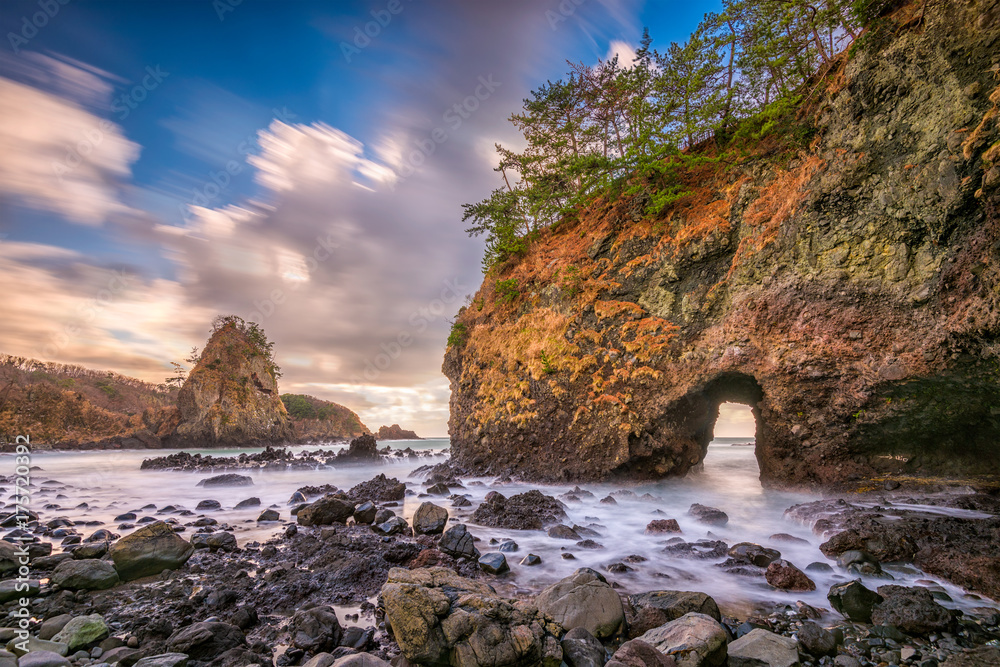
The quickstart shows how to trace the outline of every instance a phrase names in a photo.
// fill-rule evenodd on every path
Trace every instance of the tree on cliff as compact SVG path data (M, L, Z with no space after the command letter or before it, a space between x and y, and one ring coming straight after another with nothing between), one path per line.
M282 376L280 368L274 360L273 347L273 342L269 341L263 329L255 322L248 322L235 315L219 315L213 320L211 332L213 335L228 326L232 326L246 337L252 348L252 354L264 357L269 370L276 380Z
M509 118L525 139L526 147L520 152L496 144L503 185L481 202L464 205L464 221L473 223L466 231L470 236L486 235L485 271L524 251L533 233L544 227L556 224L570 211L602 197L615 198L619 195L646 195L648 213L655 214L686 193L677 175L682 166L702 160L692 148L706 139L725 140L739 123L758 115L765 119L753 124L764 131L774 125L766 119L789 113L804 94L809 77L826 66L859 34L859 26L886 7L884 2L875 9L871 0L724 0L723 12L707 14L687 41L669 44L663 52L654 49L647 30L632 62L624 65L617 55L591 66L573 62L565 79L546 82L523 101L522 110Z

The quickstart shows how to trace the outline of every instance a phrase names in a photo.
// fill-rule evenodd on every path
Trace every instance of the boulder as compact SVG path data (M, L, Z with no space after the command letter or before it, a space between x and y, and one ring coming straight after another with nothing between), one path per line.
M566 633L561 642L564 660L569 667L604 667L606 660L606 652L601 642L594 637L584 627L577 627Z
M205 661L210 661L231 649L246 644L243 632L236 626L216 621L202 621L187 626L173 632L166 640L166 645L172 652L183 653L196 660Z
M196 507L196 511L216 510L221 509L221 503L217 500L211 499L207 499L199 502Z
M638 639L634 639L622 644L605 667L676 667L677 663L674 659L665 655L646 642Z
M782 636L761 628L757 628L737 639L728 645L728 667L759 667L763 665L770 667L799 667L797 643L794 639Z
M191 543L195 549L202 549L207 548L213 553L217 551L230 552L238 550L237 540L232 533L225 531L219 531L211 533L196 533L191 536Z
M353 514L355 522L358 524L372 524L378 511L374 503L369 501L365 501L356 507Z
M296 515L298 524L305 526L330 525L336 523L345 524L347 519L353 516L355 503L331 496L325 496L302 508Z
M561 524L549 528L547 532L548 537L555 539L560 539L578 541L582 539L580 535L574 530L568 526Z
M321 606L298 612L294 615L289 625L292 645L297 648L314 653L334 650L339 645L343 632L334 609Z
M304 667L331 667L337 659L332 654L324 652L317 654L301 666Z
M755 543L744 542L737 544L730 548L728 555L738 561L752 564L758 567L766 568L773 562L781 558L780 552L774 549L767 548Z
M19 560L18 549L12 543L5 540L0 540L0 574L15 570L19 567Z
M777 560L770 563L767 567L765 575L768 584L781 590L800 592L813 591L816 587L814 582L803 572L787 560Z
M568 577L547 587L536 597L535 602L539 610L548 615L567 630L582 627L599 639L607 638L616 634L624 622L624 609L618 594L601 574L589 568L581 568Z
M509 571L509 567L503 553L494 552L485 554L479 558L478 562L481 569L488 574L499 575Z
M79 560L100 558L107 554L110 544L102 541L94 543L84 544L77 547L72 550L72 558Z
M244 487L253 485L253 480L251 477L234 473L227 473L200 480L196 486L209 488L212 487Z
M545 495L537 490L532 490L508 498L497 492L488 493L485 500L474 512L471 518L472 523L485 526L510 529L537 530L566 518L564 505L553 497Z
M167 569L177 569L185 563L194 551L194 547L175 533L170 525L160 520L139 529L115 543L109 550L119 576L124 582L142 577L157 574Z
M280 513L273 509L266 509L257 517L257 522L272 522L280 520Z
M26 596L32 596L37 595L40 591L40 581L32 579L20 582L14 579L10 579L0 582L0 604L2 604Z
M657 534L680 533L682 532L677 521L674 519L657 519L648 523L645 529L645 534Z
M443 552L455 558L478 558L478 552L474 545L473 537L464 524L456 524L444 532L438 543L438 548Z
M815 622L807 621L802 626L797 633L799 643L805 652L817 658L836 655L837 643L836 635Z
M115 566L105 560L87 559L89 560L66 560L58 564L51 577L52 583L60 587L75 591L100 591L118 584L119 580Z
M62 614L46 619L38 630L38 638L45 640L51 640L73 617L69 614Z
M630 638L638 637L647 631L679 618L690 612L694 612L710 616L717 621L721 621L720 611L714 599L704 593L687 591L662 590L632 595L627 598L626 613Z
M844 616L855 622L871 623L873 607L878 603L883 601L882 596L868 589L862 585L860 579L849 582L834 584L830 589L827 596L833 608Z
M166 653L145 657L134 663L133 667L187 667L188 663L188 656L182 653Z
M379 534L387 536L397 534L408 534L409 527L406 521L402 517L394 516L384 522L373 525L372 530Z
M360 502L367 501L399 501L405 497L406 485L395 478L387 478L384 474L380 474L351 488L347 495L351 498Z
M722 625L714 619L704 614L691 612L673 621L648 631L638 638L668 656L673 657L680 667L718 667L725 664L727 653L726 649L728 636Z
M43 640L36 637L29 637L27 640L13 639L8 642L6 647L8 651L13 652L15 655L22 656L27 653L44 652L49 652L64 656L68 654L68 647L65 643L48 640Z
M419 506L414 514L412 522L414 533L418 535L422 535L441 534L446 526L449 515L446 509L429 502L424 502Z
M704 524L716 526L723 526L727 524L729 519L727 514L721 510L695 503L689 507L688 515L693 517L697 521Z
M406 659L413 664L436 664L469 667L489 666L542 665L557 667L562 658L562 651L554 635L561 634L561 628L548 623L536 607L528 602L508 600L498 596L493 588L484 583L461 577L449 569L436 567L414 570L392 568L381 593L386 615L386 622Z
M252 507L257 507L261 505L261 500L257 497L251 497L237 503L234 507L234 509L244 509Z
M353 654L344 656L332 662L332 667L389 667L390 663L368 653L355 653Z
M883 600L874 605L871 615L872 624L881 625L891 625L904 632L914 635L923 635L948 629L954 621L950 611L937 603L927 589L916 587L911 588L897 585L885 585L876 589Z
M50 651L40 650L28 653L20 657L17 663L19 667L70 667L71 664L69 660L57 653Z
M53 637L53 641L67 644L68 651L75 651L92 643L105 638L109 635L109 629L101 615L97 614L92 614L87 616L74 617Z

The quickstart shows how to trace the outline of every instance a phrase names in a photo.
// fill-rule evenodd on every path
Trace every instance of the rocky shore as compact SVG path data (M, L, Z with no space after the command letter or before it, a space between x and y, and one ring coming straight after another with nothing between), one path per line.
M87 491L47 479L35 493L39 513L20 528L13 514L0 518L5 540L0 542L0 600L7 615L0 634L7 643L0 665L40 666L285 665L548 665L792 667L796 665L954 667L1000 664L1000 608L986 596L997 596L999 499L982 493L922 494L898 490L847 500L828 499L793 505L785 513L789 526L808 525L828 558L817 562L793 561L802 538L777 532L762 544L719 537L739 533L724 509L701 504L677 508L655 496L622 489L601 497L586 488L541 488L510 494L508 480L463 480L447 465L420 468L423 479L402 481L382 474L344 490L326 484L299 488L284 507L263 507L255 522L269 537L240 542L240 526L219 520L220 503L206 499L193 508L152 503L120 514L110 523L84 520L79 502ZM593 561L562 577L545 576L552 559L583 562L589 554L615 553L600 515L580 526L569 519L582 501L590 508L641 507L651 518L635 537L635 554ZM740 583L744 600L718 599L698 590L701 580L683 567L687 563L708 567L712 577ZM280 450L266 450L253 464L292 463ZM230 473L207 479L204 488L237 483L241 475ZM967 588L962 595L922 576L924 572ZM23 539L28 574L18 579ZM517 544L546 545L541 557ZM169 466L184 470L188 459L177 455ZM417 508L404 517L406 502Z

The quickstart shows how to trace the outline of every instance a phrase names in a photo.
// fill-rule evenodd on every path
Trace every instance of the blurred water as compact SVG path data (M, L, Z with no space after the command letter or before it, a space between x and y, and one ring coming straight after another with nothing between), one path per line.
M676 518L687 541L710 537L732 543L750 541L777 548L784 557L803 569L814 561L830 563L817 548L823 539L812 534L810 528L784 518L783 511L792 505L817 499L814 495L766 490L761 487L753 446L733 446L747 439L719 439L711 444L703 468L681 478L626 487L635 497L616 496L617 505L601 504L599 500L623 486L608 484L581 485L595 495L567 504L568 524L593 525L603 550L577 548L575 542L551 539L542 531L505 530L469 525L482 553L497 549L489 544L490 538L516 540L520 550L506 555L512 569L510 587L534 591L585 566L607 573L606 567L636 554L648 560L629 564L630 572L607 574L625 593L664 589L696 590L708 593L733 611L747 612L749 602L765 600L793 604L797 599L821 608L828 606L825 594L832 583L853 578L839 573L808 573L818 586L813 593L783 593L772 589L761 579L731 575L716 567L717 560L692 560L662 554L664 543L674 535L644 535L645 526L653 519ZM380 473L406 481L411 490L422 492L421 479L407 477L419 465L445 461L448 439L391 442L393 449L411 448L427 451L433 456L348 467L315 470L245 471L255 480L252 487L203 489L196 482L212 475L205 472L139 471L143 458L168 454L172 451L38 452L32 462L43 469L35 472L32 507L47 519L62 515L77 521L100 521L118 532L113 517L127 511L156 517L155 510L139 510L148 503L160 508L170 504L192 509L203 499L218 499L224 509L206 514L234 526L239 543L264 539L279 531L290 518L287 500L302 485L332 484L345 490ZM572 485L546 486L522 484L491 486L493 479L482 478L483 485L470 485L460 492L472 499L473 507L454 509L448 500L408 496L398 510L409 520L419 504L429 499L448 508L453 518L467 523L476 505L494 488L507 496L536 488L555 497L570 490ZM729 524L720 528L701 525L686 514L692 502L720 508L730 516ZM965 597L960 589L938 582L956 601L954 606L979 606L983 601ZM898 583L908 584L920 579L933 579L911 568L907 571L893 570ZM257 515L268 506L280 510L282 522L256 524ZM775 543L769 536L784 532L808 541L803 544ZM253 496L260 498L261 506L235 511L235 503ZM529 552L541 556L543 564L531 568L518 563ZM13 473L13 457L0 455L0 475ZM260 450L205 450L201 453L222 456ZM881 579L865 579L870 589L888 582ZM44 483L52 479L67 488L57 490ZM653 502L638 499L645 492L658 498ZM61 509L42 510L46 503L57 503ZM331 446L306 446L294 450L327 448ZM561 557L567 551L576 557L570 561ZM74 509L85 501L89 508ZM87 534L99 526L81 529Z

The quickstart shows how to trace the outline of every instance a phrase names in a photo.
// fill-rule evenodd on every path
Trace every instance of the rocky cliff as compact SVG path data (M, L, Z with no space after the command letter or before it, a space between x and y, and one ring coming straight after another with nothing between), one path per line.
M292 394L282 394L281 398L291 418L295 442L327 441L332 440L348 440L372 433L361 421L358 415L345 406L308 395Z
M180 422L173 434L166 438L165 444L172 447L233 445L250 446L284 442L293 439L294 433L288 413L278 393L276 371L268 349L244 326L230 319L216 329L204 348L198 362L190 372L178 395L177 404Z
M656 478L684 473L704 457L721 401L752 405L757 423L756 453L766 485L826 484L893 474L1000 474L1000 86L1000 3L994 0L933 3L921 19L919 4L896 11L892 24L864 34L833 70L807 84L797 117L760 130L749 143L703 149L719 162L693 169L686 177L690 194L656 219L650 219L641 200L601 202L541 234L523 256L493 271L457 320L443 366L452 388L450 427L453 458L472 471L548 479Z

